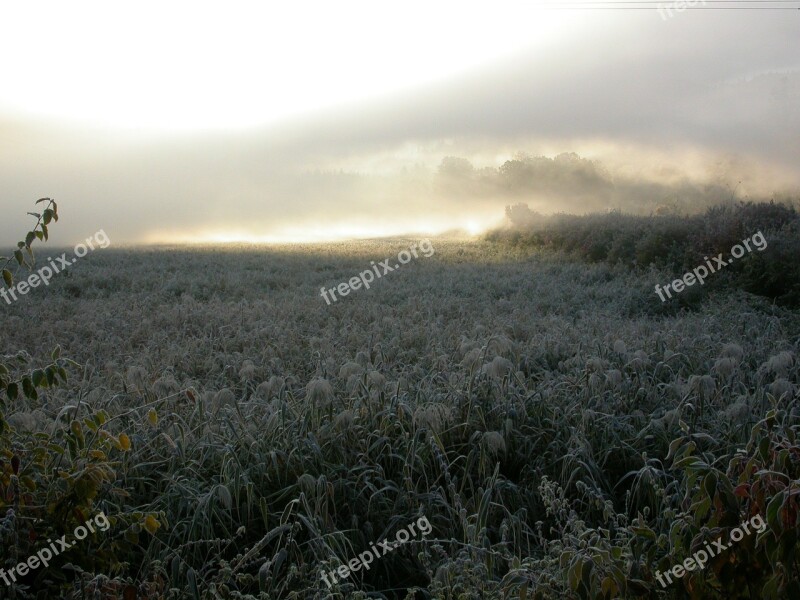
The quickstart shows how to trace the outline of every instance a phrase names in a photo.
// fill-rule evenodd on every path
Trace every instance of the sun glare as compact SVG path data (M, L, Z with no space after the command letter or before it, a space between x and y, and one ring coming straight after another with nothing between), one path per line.
M191 232L179 232L153 231L142 241L148 244L234 244L238 243L253 244L278 244L321 243L363 239L413 236L438 235L449 233L456 235L479 235L497 223L480 226L474 219L459 223L424 221L402 223L391 225L361 225L343 224L324 227L312 225L287 227L268 234L259 234L239 229L228 229L206 230Z
M0 55L10 58L1 65L0 107L25 114L117 127L162 130L233 128L264 124L305 112L382 95L437 80L551 40L564 33L565 13L537 12L536 3L500 2L490 10L459 2L406 2L402 6L363 1L292 3L269 3L232 0L224 4L186 1L121 3L94 0L73 2L6 3L0 9Z

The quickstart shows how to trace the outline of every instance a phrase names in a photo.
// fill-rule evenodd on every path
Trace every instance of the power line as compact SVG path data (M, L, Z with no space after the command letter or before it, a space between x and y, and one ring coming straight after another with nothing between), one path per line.
M541 8L549 10L649 10L670 7L670 0L566 0L562 2L545 3L540 5ZM709 4L714 6L697 6L684 4L681 11L695 10L800 10L800 0L704 0L703 5Z
M661 5L653 4L649 6L563 6L557 7L543 6L542 9L547 10L655 10L659 8L676 8L670 5L669 0L665 0ZM793 11L800 10L800 6L792 7L760 7L750 6L746 7L740 6L697 7L683 6L682 11L697 10L759 10L766 11L770 10L787 11Z
M599 5L632 4L650 4L655 5L664 4L665 0L565 0L562 2L548 2L543 5L556 6L562 4ZM703 4L750 4L754 5L781 4L800 4L800 0L704 0ZM691 6L686 6L686 8L694 8Z

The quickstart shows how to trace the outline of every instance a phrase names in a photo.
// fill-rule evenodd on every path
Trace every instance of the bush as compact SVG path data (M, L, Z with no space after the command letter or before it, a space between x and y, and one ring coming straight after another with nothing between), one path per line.
M11 594L22 587L50 592L50 597L60 597L74 575L65 575L62 566L72 562L102 572L111 572L128 556L142 529L153 532L159 523L156 514L132 513L123 508L122 501L129 494L118 480L117 469L123 454L130 449L130 440L123 431L113 432L106 410L93 411L79 400L62 408L52 422L43 411L40 395L67 383L68 369L79 365L61 355L61 347L56 347L46 359L36 360L24 352L0 358L0 541L0 567L8 570L42 549L44 539L71 538L75 528L103 511L109 523L108 533L93 533L73 547L53 556L51 563L20 577ZM14 260L18 269L35 265L33 241L48 239L48 224L58 220L57 204L46 197L36 203L48 202L43 213L31 213L38 221L2 266L3 282L10 287L14 284L14 275L8 267ZM5 414L10 407L12 415L6 421Z
M660 216L643 216L625 215L618 212L580 216L560 214L538 219L535 226L524 232L517 221L513 230L496 230L487 235L487 240L519 246L544 247L563 252L589 262L635 265L642 269L654 266L669 270L677 277L719 254L728 256L732 247L760 231L769 243L765 252L752 251L706 282L706 287L732 286L791 307L800 306L800 268L796 259L800 254L800 217L794 208L785 204L742 202L711 207L702 215L690 217L667 214ZM702 294L697 294L689 303L679 299L672 301L683 306L693 306ZM516 205L516 212L522 213L522 205Z

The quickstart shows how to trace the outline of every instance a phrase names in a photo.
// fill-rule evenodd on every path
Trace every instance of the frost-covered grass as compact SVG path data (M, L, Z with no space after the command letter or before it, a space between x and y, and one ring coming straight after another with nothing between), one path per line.
M694 484L666 458L672 441L687 434L723 468L772 406L783 407L791 419L800 381L800 319L797 314L740 291L715 290L692 312L660 316L653 285L670 277L656 269L636 274L626 267L568 261L554 254L485 242L433 239L435 256L408 264L380 284L328 306L318 293L414 241L403 239L304 247L108 250L91 254L47 288L36 289L5 311L0 354L25 349L34 357L46 357L55 344L84 367L66 386L11 406L6 415L18 432L51 428L62 406L81 404L79 412L108 411L111 431L128 433L132 447L96 499L97 510L160 512L161 528L134 538L111 578L83 585L121 596L122 580L137 582L144 594L191 598L195 594L229 598L360 598L363 590L390 597L497 598L526 589L544 598L581 597L576 575L595 593L681 597L680 583L663 592L654 579L655 567L679 563L678 543L664 536L688 508L686 499ZM434 529L423 541L412 541L329 590L320 576L424 513ZM573 560L588 548L607 553L590 574ZM640 554L637 536L651 529L659 540ZM711 568L702 584L714 589Z

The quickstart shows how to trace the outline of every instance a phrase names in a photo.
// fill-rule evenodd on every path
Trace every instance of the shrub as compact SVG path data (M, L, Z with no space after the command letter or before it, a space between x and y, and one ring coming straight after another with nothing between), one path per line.
M733 246L761 230L769 244L765 252L751 252L706 283L706 287L733 286L792 307L800 306L800 268L797 261L800 248L800 217L794 207L773 202L767 203L741 202L711 207L702 215L690 217L667 214L656 216L641 216L625 215L617 212L579 216L560 214L538 219L536 225L525 230L518 222L513 230L496 230L487 235L487 240L515 245L552 248L589 262L623 263L645 269L652 265L670 271L677 277L699 265L705 264L706 258L722 254L727 256ZM683 306L695 306L701 292L688 301L678 299L673 301Z
M112 433L107 411L88 409L86 403L79 400L62 408L52 421L41 410L40 394L67 383L67 369L80 366L62 355L57 346L46 359L35 360L24 352L0 358L0 514L4 515L0 520L0 565L8 569L36 553L46 539L71 538L73 530L103 510L114 530L94 534L54 557L51 563L21 577L19 582L32 590L48 590L51 597L61 596L68 579L61 566L74 561L84 569L112 572L129 553L142 529L153 530L158 515L128 512L120 504L128 493L119 486L117 471L118 460L130 447L130 440L124 432ZM58 220L57 204L45 197L36 203L48 202L43 213L31 213L38 221L1 268L5 285L13 285L14 275L8 267L13 258L18 268L35 266L33 241L47 239L49 222ZM9 423L4 416L9 408L13 413ZM33 427L22 427L29 421L35 422Z

